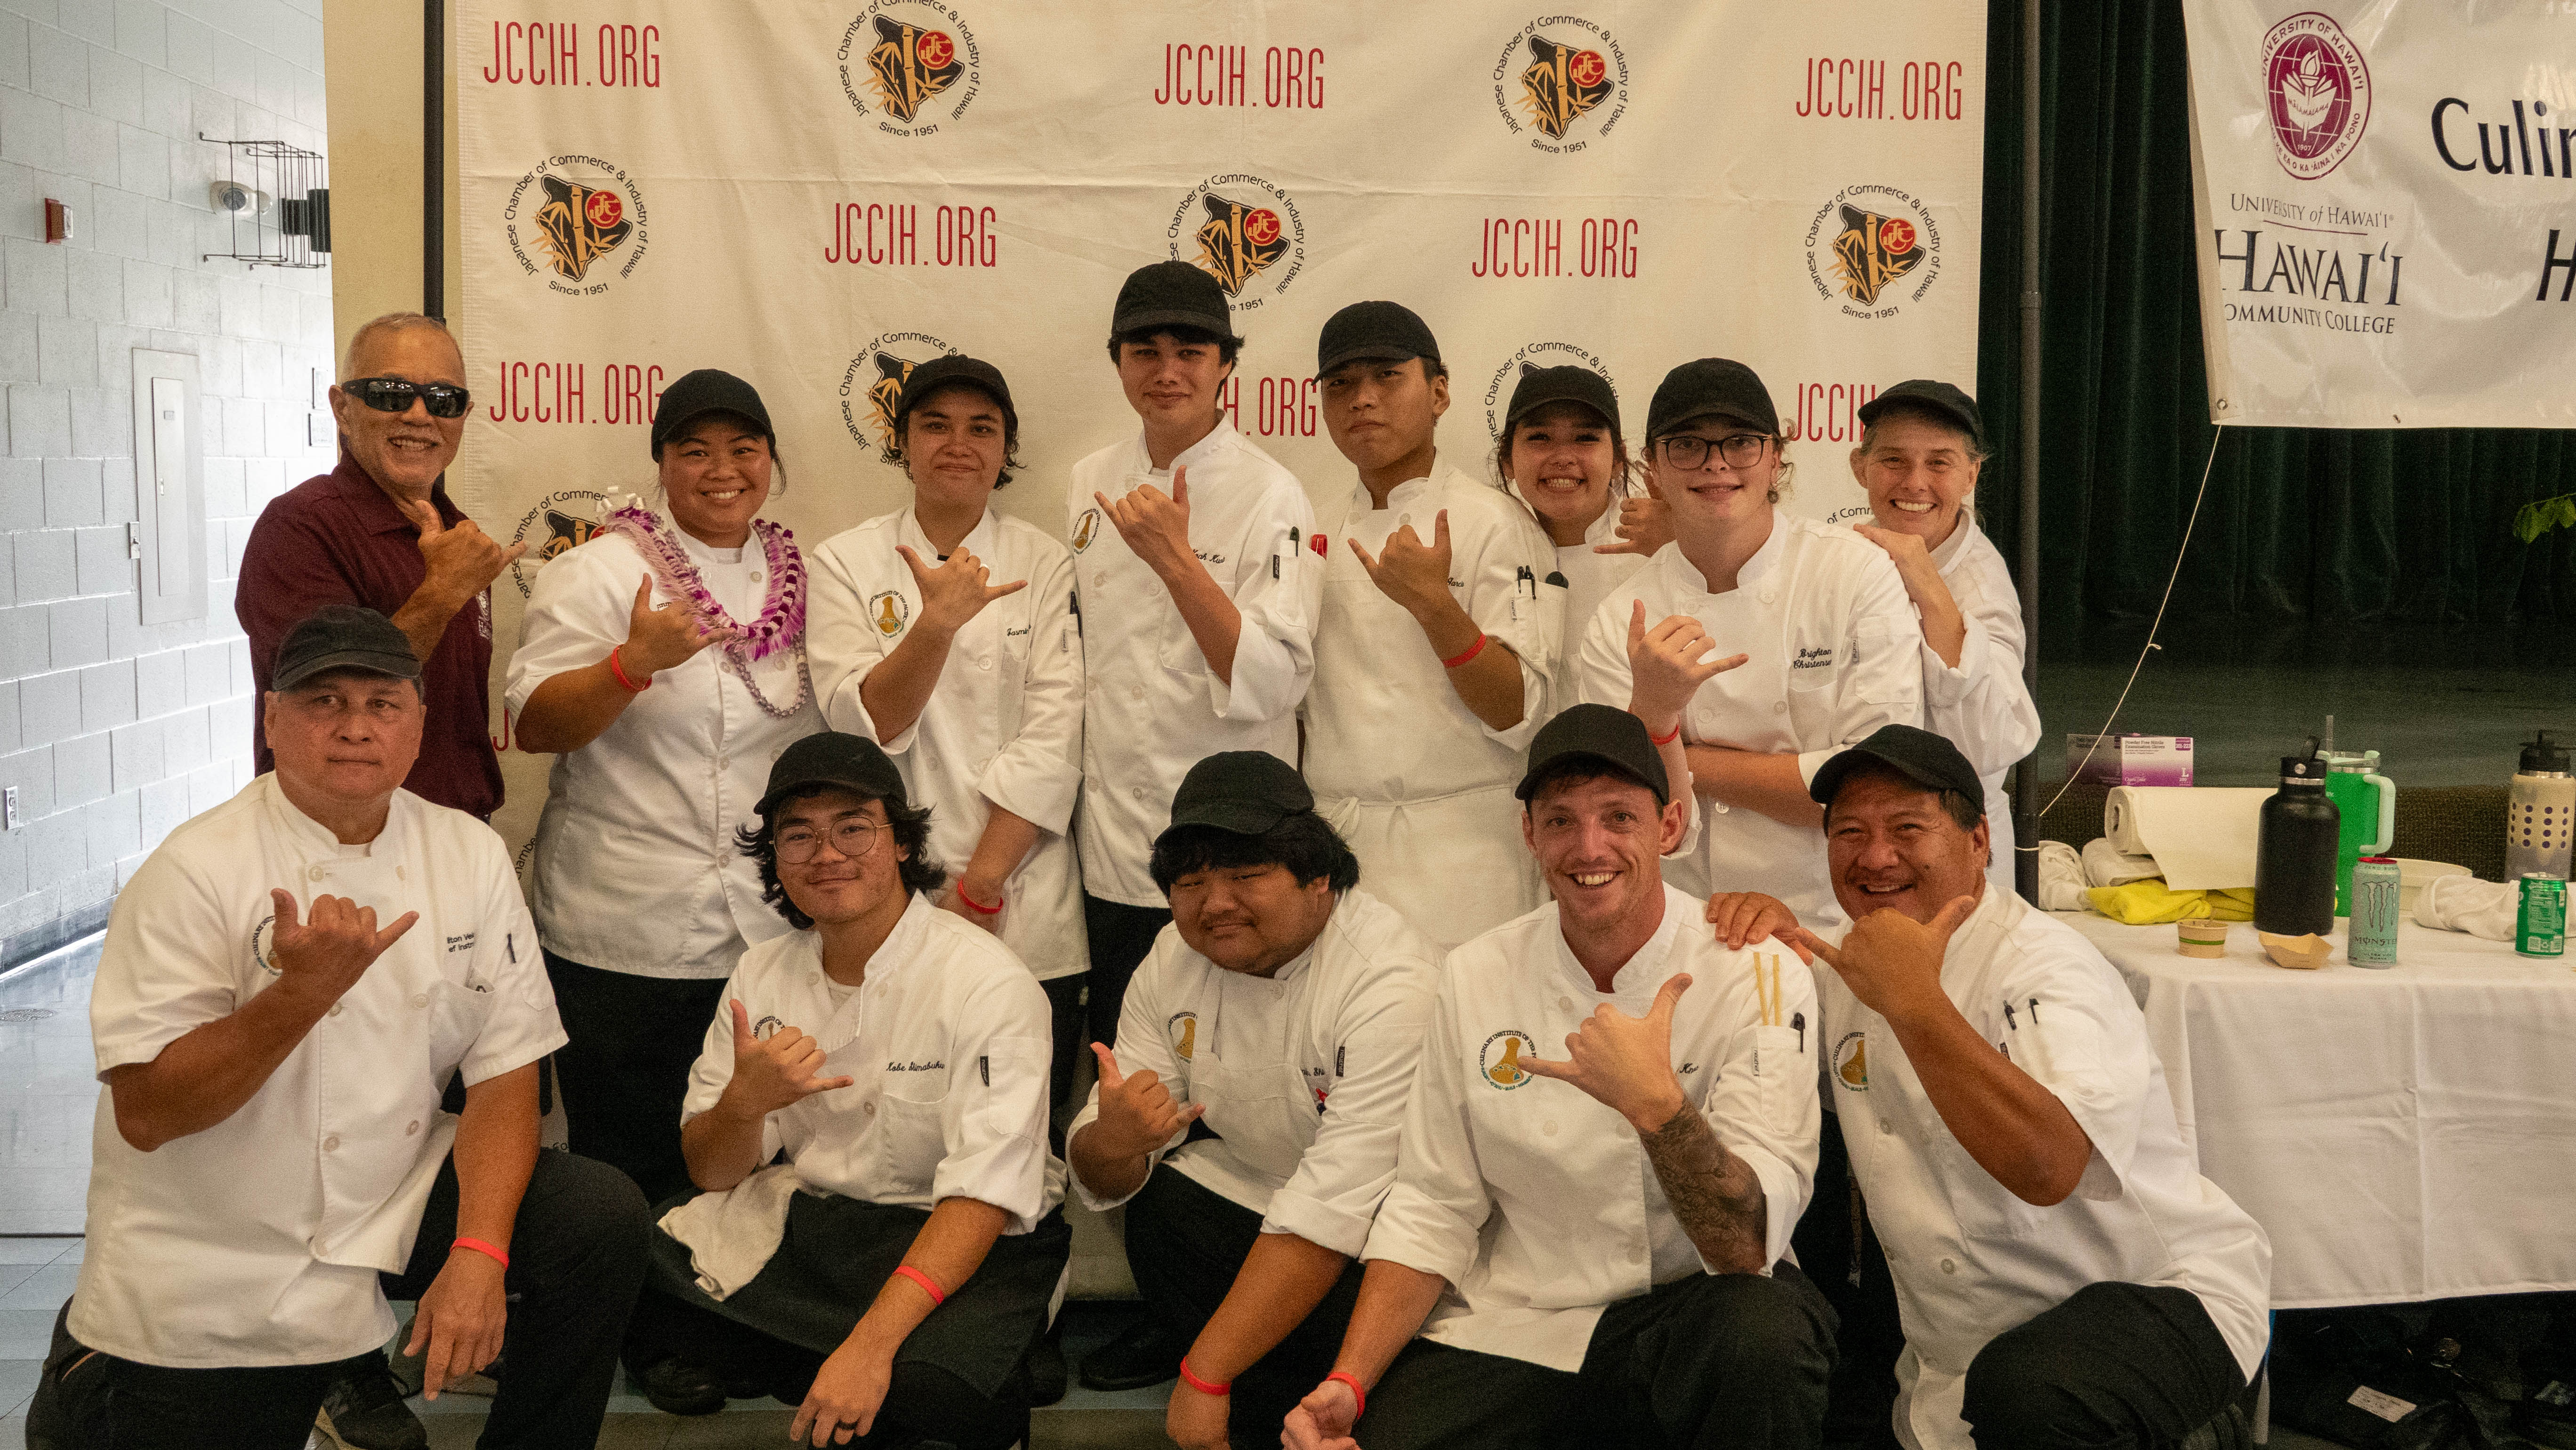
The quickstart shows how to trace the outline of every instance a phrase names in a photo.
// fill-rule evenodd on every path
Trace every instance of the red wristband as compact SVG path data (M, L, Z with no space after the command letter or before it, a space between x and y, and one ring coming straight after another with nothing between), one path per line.
M1678 718L1676 723L1671 731L1661 736L1653 735L1650 730L1650 742L1658 747L1671 742L1680 734L1682 726Z
M932 1298L935 1308L944 1302L945 1294L927 1274L912 1266L906 1264L898 1266L894 1272L895 1277L908 1278L916 1283Z
M1366 1396L1365 1391L1353 1375L1340 1371L1334 1371L1325 1377L1326 1382L1341 1382L1348 1386L1354 1395L1356 1403L1354 1417L1355 1422L1365 1412Z
M1178 1365L1179 1378L1194 1391L1213 1397L1227 1397L1230 1393L1232 1383L1213 1384L1201 1379L1190 1370L1185 1356Z
M966 893L961 882L955 888L956 895L961 904L978 914L989 915L1001 913L1006 899L998 895L994 903L988 906L977 902Z
M509 1256L502 1249L478 1239L467 1237L459 1237L453 1241L452 1247L465 1249L482 1254L496 1261L506 1270L510 1262Z
M1444 668L1457 668L1471 661L1481 652L1488 642L1488 636L1480 632L1478 639L1466 650L1456 656L1442 660Z
M613 648L607 661L614 677L621 686L632 693L640 693L649 688L652 682L649 676L642 684L638 684L623 671L620 656L622 645Z

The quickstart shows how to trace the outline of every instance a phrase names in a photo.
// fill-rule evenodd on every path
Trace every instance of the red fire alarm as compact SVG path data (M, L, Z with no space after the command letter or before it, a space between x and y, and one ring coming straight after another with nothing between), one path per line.
M45 202L45 238L48 243L60 243L69 240L73 233L73 214L71 208L59 200L47 198Z

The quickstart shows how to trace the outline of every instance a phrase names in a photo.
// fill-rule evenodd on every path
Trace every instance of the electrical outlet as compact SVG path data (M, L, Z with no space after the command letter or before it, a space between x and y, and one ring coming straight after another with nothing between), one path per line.
M19 796L19 787L10 786L0 790L0 820L5 820L5 830L15 831L21 826Z

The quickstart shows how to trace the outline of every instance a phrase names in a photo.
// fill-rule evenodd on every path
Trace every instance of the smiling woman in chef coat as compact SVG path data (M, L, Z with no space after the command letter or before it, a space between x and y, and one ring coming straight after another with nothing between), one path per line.
M1805 784L1830 753L1888 723L1919 724L1922 692L1916 617L1897 571L1879 548L1849 529L1783 513L1776 505L1789 476L1777 411L1760 378L1738 361L1703 358L1672 370L1648 407L1648 472L1671 510L1675 542L1611 595L1584 628L1579 669L1584 699L1633 710L1630 651L1698 641L1716 670L1692 695L1666 757L1688 764L1673 783L1695 797L1691 831L1666 867L1667 879L1691 895L1755 890L1777 897L1807 922L1839 919L1818 846L1819 812Z
M1054 1023L1053 1100L1066 1102L1082 1044L1080 1002L1088 962L1071 822L1081 778L1084 661L1074 612L1072 555L1043 531L990 506L1018 443L1018 418L1003 374L986 362L952 355L917 365L895 405L890 460L904 467L913 485L913 504L835 536L814 551L809 652L822 712L831 727L876 740L902 771L911 797L932 810L929 855L954 875L937 903L1009 945L1046 988Z
M1022 1360L1045 1327L1071 1242L1060 1212L1064 1171L1047 1146L1045 995L1001 942L933 905L945 874L927 859L927 811L908 802L900 773L871 740L828 731L799 741L777 759L746 845L790 931L744 953L691 1074L682 1135L693 1180L707 1192L663 1216L633 1336L657 1369L644 1382L657 1407L688 1414L720 1411L731 1387L752 1387L799 1406L789 1437L819 1446L877 1433L870 1445L944 1441L960 1450L999 1450L1027 1436L1029 1383Z
M631 504L608 514L595 537L539 570L505 688L521 749L556 752L537 835L531 900L570 1045L557 1058L573 1151L618 1166L656 1202L688 1186L676 1129L686 1074L724 978L744 949L783 930L733 843L777 751L820 726L805 674L803 563L787 530L759 518L779 473L772 426L757 391L737 377L707 368L686 374L662 393L650 435L667 515ZM649 903L655 926L639 930L638 909Z
M1888 389L1858 410L1864 437L1850 455L1853 473L1868 494L1875 522L1855 529L1887 552L1920 616L1925 726L1952 740L1975 766L1984 784L1983 804L1991 835L1990 881L2001 891L2014 890L2012 818L2002 786L2006 772L2038 745L2042 725L2022 675L2025 633L2017 592L2000 553L1980 528L1969 507L1986 453L1977 404L1957 387L1931 380L1908 380Z

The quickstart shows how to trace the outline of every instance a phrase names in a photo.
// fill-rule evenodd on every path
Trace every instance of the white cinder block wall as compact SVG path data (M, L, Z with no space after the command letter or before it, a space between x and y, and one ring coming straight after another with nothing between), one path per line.
M257 513L281 491L331 464L328 412L306 445L316 369L327 384L333 366L330 272L254 268L201 255L233 248L207 193L226 170L226 148L197 138L278 140L325 150L322 0L0 0L0 466L0 785L18 787L21 826L0 836L0 970L97 927L117 889L174 825L226 798L250 778L251 671L231 602L240 553ZM138 519L130 353L138 347L195 354L202 373L209 586L205 618L143 626L125 525ZM74 208L75 239L46 244L43 201L52 196Z

